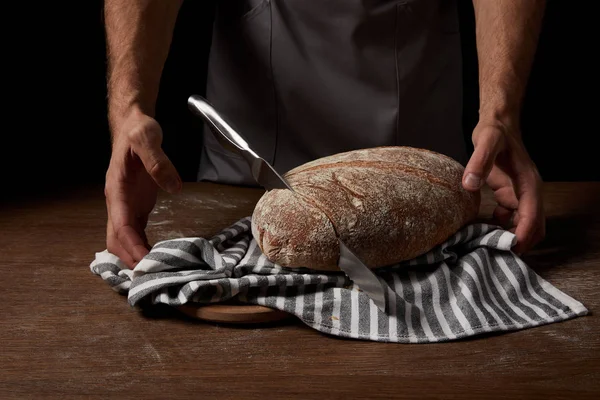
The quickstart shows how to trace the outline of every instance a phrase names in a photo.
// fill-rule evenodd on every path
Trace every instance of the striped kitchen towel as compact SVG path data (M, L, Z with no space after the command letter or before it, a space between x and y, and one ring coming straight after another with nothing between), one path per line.
M565 320L588 314L586 307L539 276L510 250L515 242L515 235L496 226L480 223L469 225L426 254L406 262L376 270L378 277L387 283L389 311L385 314L341 272L324 273L302 268L288 269L271 263L260 250L251 234L251 219L247 216L211 239L192 237L158 242L146 257L131 271L116 256L106 251L97 253L90 266L92 272L102 277L114 290L127 295L129 304L133 307L141 301L177 306L188 303L216 303L235 297L245 303L262 305L291 313L309 326L323 333L344 337L384 342L421 343L448 341L490 332L517 330Z

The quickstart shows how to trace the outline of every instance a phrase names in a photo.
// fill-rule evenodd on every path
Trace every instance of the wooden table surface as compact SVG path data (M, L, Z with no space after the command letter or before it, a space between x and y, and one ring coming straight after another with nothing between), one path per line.
M47 198L0 205L0 316L0 399L64 397L126 398L131 397L158 398L189 396L200 398L387 398L398 397L433 398L465 397L484 398L599 398L600 387L600 289L600 183L546 183L544 191L547 220L547 239L523 259L547 280L588 307L590 315L563 322L507 333L439 344L399 344L368 342L327 336L302 324L295 318L269 325L249 327L222 325L189 319L169 307L145 309L133 308L88 268L95 252L105 250L105 211L102 187L82 189ZM190 182L179 195L161 195L149 223L148 233L152 243L161 239L188 236L209 236L250 213L262 190ZM491 196L486 191L481 214L488 217L492 208Z

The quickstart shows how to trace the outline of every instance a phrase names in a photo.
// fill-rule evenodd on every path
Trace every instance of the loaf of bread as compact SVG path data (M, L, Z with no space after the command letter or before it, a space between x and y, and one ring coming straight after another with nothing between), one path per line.
M315 160L294 168L284 175L294 191L277 189L266 192L256 204L252 218L252 235L268 259L284 267L305 267L317 270L338 270L339 246L336 233L370 269L394 264L423 254L444 241L477 216L481 195L464 190L461 183L464 167L447 156L424 149L399 147L379 147L345 152Z

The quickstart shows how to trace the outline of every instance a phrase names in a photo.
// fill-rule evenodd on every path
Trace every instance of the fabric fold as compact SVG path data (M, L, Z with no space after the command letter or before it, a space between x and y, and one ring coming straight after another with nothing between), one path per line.
M341 272L323 272L302 268L285 268L268 261L251 235L251 218L246 217L209 239L197 237L168 240L157 243L134 270L129 270L117 257L106 250L97 253L90 265L91 271L102 278L112 289L127 296L130 305L135 306L142 301L178 306L188 303L205 304L223 302L235 297L244 303L261 305L285 311L296 316L306 325L326 334L365 340L404 343L427 343L454 340L484 333L517 330L566 320L588 314L584 305L561 291L538 275L510 250L515 245L515 235L497 226L480 223L468 225L428 253L396 265L377 269L376 275L388 284L387 300L390 306L387 313L381 312L368 297Z

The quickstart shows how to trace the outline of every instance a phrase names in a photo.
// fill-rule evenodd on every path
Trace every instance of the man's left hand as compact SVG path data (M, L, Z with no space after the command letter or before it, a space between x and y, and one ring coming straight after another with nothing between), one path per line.
M473 133L472 138L474 146L474 151L465 169L463 180L463 187L470 191L477 191L486 183L494 192L497 203L493 216L501 225L517 235L517 242L513 250L516 254L521 254L529 250L545 238L545 220L541 193L542 181L536 166L530 157L524 145L519 132L512 131L505 125L495 121L491 123L480 121Z

